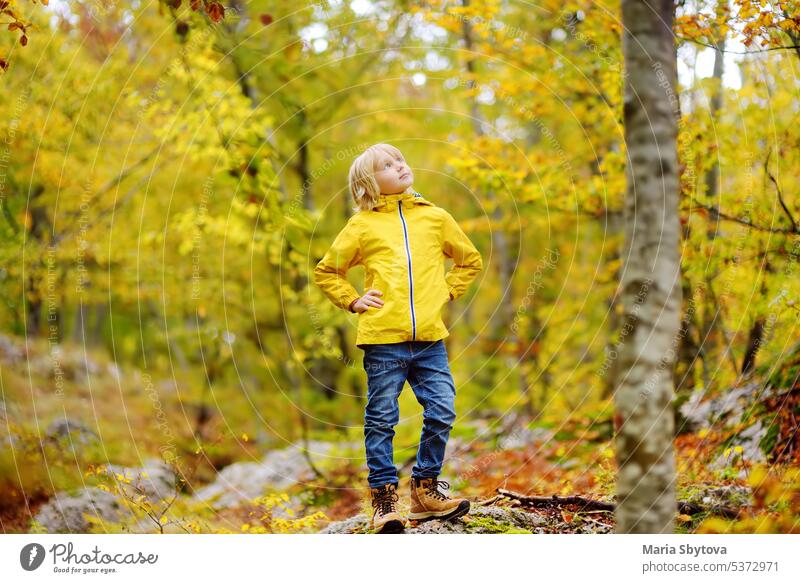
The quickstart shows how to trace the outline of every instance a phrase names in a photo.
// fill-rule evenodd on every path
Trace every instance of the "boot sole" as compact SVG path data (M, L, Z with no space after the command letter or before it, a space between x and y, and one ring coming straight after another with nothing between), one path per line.
M447 520L457 518L468 513L470 509L470 502L466 500L461 502L457 508L449 512L442 515L438 515L434 512L413 513L409 513L408 518L420 522L437 519L442 520Z
M399 520L391 520L386 523L383 526L376 534L395 534L400 533L404 531L405 525Z

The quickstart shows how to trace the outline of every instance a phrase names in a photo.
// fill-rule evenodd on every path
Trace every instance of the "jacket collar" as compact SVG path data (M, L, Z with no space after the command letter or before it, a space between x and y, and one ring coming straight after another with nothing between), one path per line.
M412 190L409 192L398 193L396 194L380 195L379 200L373 208L374 211L383 212L393 212L397 210L400 200L405 208L414 204L418 204L433 205L429 201L425 200L419 192Z

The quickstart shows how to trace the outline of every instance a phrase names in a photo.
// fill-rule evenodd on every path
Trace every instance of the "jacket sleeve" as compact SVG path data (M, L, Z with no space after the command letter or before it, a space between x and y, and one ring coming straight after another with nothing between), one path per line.
M467 287L481 271L483 267L481 255L451 215L445 211L443 230L443 250L445 255L454 260L454 264L445 276L449 289L451 300L456 299L465 293Z
M361 296L345 277L350 268L361 263L361 257L359 243L358 228L352 217L335 239L329 249L314 269L314 280L316 284L335 306L350 312L350 304Z

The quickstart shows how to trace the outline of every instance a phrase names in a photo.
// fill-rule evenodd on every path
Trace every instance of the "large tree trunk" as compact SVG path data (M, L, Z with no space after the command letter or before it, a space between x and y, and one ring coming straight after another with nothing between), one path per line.
M676 92L676 55L672 32L673 0L623 0L623 48L626 72L624 113L625 135L628 155L624 263L621 285L623 316L629 331L620 342L619 365L615 396L617 430L616 452L619 469L617 484L618 505L615 514L619 533L668 533L673 531L676 504L673 442L672 379L681 306L678 197L677 126L679 111Z
M47 287L47 269L45 269L44 286L36 273L38 266L32 263L33 269L29 269L30 275L28 276L23 294L23 300L26 312L26 336L37 337L41 335L48 317L46 301ZM31 256L35 256L41 251L43 255L47 254L45 248L48 232L51 228L50 221L44 208L38 199L44 193L44 187L37 184L31 190L28 203L30 224L28 249Z
M743 377L755 372L757 357L761 347L769 339L764 337L768 327L768 322L762 314L757 314L749 333L748 338L747 348L743 359L741 373ZM770 275L774 271L765 250L765 258L763 263L765 275L762 277L760 289L762 299L766 299L768 291L767 285L767 281Z

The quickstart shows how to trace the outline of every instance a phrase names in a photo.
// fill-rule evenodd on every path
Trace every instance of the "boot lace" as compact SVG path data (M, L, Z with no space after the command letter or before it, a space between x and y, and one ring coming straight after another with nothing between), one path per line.
M449 500L448 496L438 490L438 486L440 486L444 489L449 489L450 487L449 482L442 480L438 480L435 478L431 478L431 479L427 486L427 489L431 496L444 501Z
M393 512L396 512L396 503L399 499L399 494L392 489L386 488L375 494L372 500L372 505L375 509L374 515L379 512L383 515Z

